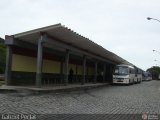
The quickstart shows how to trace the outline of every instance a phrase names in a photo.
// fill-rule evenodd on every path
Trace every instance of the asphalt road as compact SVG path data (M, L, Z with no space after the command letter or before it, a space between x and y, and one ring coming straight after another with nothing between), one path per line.
M160 81L154 81L143 82L140 84L136 84L128 86L122 85L117 85L98 88L85 91L80 91L65 93L61 93L53 94L51 93L47 94L33 95L29 95L25 96L24 94L16 93L0 93L0 106L1 120L4 115L12 114L15 115L22 114L22 115L26 114L26 115L30 114L35 115L37 119L65 119L75 119L75 117L82 119L90 119L94 120L99 119L134 119L141 119L142 113L146 113L152 117L151 115L155 115L160 114Z

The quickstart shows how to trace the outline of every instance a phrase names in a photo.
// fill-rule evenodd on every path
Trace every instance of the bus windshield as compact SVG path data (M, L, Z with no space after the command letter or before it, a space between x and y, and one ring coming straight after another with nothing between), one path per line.
M122 66L117 66L115 69L114 74L117 75L128 75L129 74L129 70L128 67Z

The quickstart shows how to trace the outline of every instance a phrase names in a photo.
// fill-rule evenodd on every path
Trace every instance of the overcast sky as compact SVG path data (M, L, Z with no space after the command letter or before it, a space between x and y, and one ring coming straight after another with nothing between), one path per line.
M10 35L41 27L42 27L59 23L66 26L85 37L86 37L107 49L108 50L113 52L130 62L141 68L145 70L150 67L154 65L160 65L160 60L160 54L152 51L154 49L160 51L160 22L152 20L149 21L145 18L150 17L160 19L160 0L0 0L0 37L4 38L5 35ZM159 60L159 61L155 62L155 59Z

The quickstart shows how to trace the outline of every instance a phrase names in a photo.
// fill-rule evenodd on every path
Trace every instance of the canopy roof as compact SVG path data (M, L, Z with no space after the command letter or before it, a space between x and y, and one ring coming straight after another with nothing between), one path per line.
M107 50L101 46L95 43L87 38L84 37L80 35L68 28L60 24L56 24L54 25L53 25L37 29L21 33L13 35L15 39L16 39L28 42L35 44L37 44L37 42L39 38L40 32L45 33L50 36L54 38L56 38L56 40L60 41L68 45L72 45L73 47L78 48L80 49L96 55L112 62L116 64L124 64L133 65L119 56Z

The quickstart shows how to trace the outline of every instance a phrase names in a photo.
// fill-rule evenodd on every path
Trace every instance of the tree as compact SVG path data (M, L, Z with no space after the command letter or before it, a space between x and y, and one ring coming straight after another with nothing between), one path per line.
M156 66L154 66L146 70L152 74L152 78L155 79L159 79L160 71L160 67Z
M0 43L0 74L3 74L5 71L5 66L6 52L6 45L5 47L4 43Z

